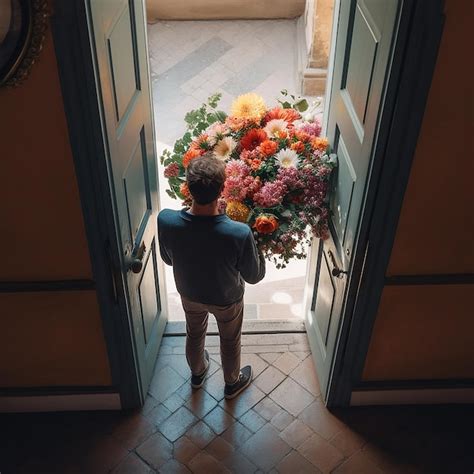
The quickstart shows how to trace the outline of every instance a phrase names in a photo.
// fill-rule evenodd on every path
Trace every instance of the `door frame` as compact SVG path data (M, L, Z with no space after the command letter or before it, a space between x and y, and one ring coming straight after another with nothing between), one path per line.
M444 0L401 0L399 31L395 40L391 74L386 86L384 107L379 119L378 134L352 268L348 281L342 318L326 401L328 406L349 406L352 389L360 380L381 294L401 208L433 73L444 20ZM140 393L136 358L128 312L125 286L120 269L120 249L117 242L101 115L99 106L101 99L96 80L95 59L89 29L90 20L85 0L72 0L65 2L55 0L51 22L60 80L89 248L112 376L112 385L120 394L122 408L136 407L143 403L144 395ZM332 75L329 71L328 89ZM341 0L336 0L336 11Z
M444 23L444 0L401 0L397 34L392 45L391 69L385 88L376 135L354 255L349 271L335 353L333 358L328 390L324 397L328 407L349 406L353 389L360 383L379 303L386 278L385 274L389 261L422 121L436 61ZM342 0L336 0L330 66L326 96L330 98L337 23L336 15ZM323 245L321 241L312 251L313 266L318 265ZM324 131L327 125L329 101L325 104ZM313 278L312 286L313 292L316 285Z
M55 0L51 24L65 111L90 255L93 275L95 283L112 378L112 387L119 393L122 409L134 408L142 405L146 396L141 391L133 331L126 290L127 286L122 274L121 254L122 250L119 244L114 219L115 212L107 163L106 146L107 140L100 105L102 101L98 79L97 60L89 26L91 21L86 3L91 0L71 0L67 2Z

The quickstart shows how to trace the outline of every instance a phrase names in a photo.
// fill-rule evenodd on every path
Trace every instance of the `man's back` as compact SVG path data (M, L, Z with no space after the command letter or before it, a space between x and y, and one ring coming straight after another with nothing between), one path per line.
M166 209L159 213L158 222L161 255L166 264L172 265L178 292L184 297L197 302L218 305L228 305L241 299L244 292L244 280L250 283L257 283L265 276L265 263L263 258L259 255L250 229L247 225L233 221L225 215L205 216L193 215L185 210L177 211Z

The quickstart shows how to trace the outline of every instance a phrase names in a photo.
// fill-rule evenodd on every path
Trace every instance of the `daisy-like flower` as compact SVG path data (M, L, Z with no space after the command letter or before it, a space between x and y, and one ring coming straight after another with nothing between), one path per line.
M204 151L209 150L210 146L210 143L209 143L207 134L201 134L191 143L190 148L192 148Z
M281 167L285 168L292 167L297 167L299 160L298 154L294 150L286 148L279 151L275 156Z
M274 119L282 119L286 121L286 122L290 124L297 120L301 119L301 115L297 111L293 109L284 109L280 107L275 107L267 112L263 121L267 123Z
M280 132L285 132L287 129L287 122L283 119L272 119L274 120L270 120L264 128L264 130L269 138L273 138L274 137L279 136Z
M230 137L223 137L217 144L214 149L214 153L215 157L221 160L225 161L229 159L233 151L237 145L236 141Z
M208 137L208 141L210 142L211 146L215 145L217 141L218 141L225 136L224 135L229 131L228 127L224 124L220 122L215 122L207 129L205 133L206 133Z
M240 143L243 149L252 151L256 148L263 142L267 139L267 135L265 131L261 129L257 129L253 128L248 131L241 139Z
M231 107L231 116L238 118L257 120L259 120L265 115L266 111L266 106L264 101L262 97L257 94L253 93L246 93L248 94L241 95L234 100Z

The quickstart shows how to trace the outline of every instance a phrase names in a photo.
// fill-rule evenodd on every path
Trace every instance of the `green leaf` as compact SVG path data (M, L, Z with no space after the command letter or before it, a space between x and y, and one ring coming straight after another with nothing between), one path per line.
M291 104L287 101L283 101L285 102L280 102L283 108L287 109L292 108Z
M182 139L183 141L188 143L192 141L192 138L191 133L187 132L183 135Z
M227 118L227 114L223 111L216 111L215 114L214 114L217 119L218 120L223 123L226 119Z
M294 103L294 108L300 112L303 112L307 110L309 106L307 100L303 98Z
M167 188L166 192L171 198L176 199L177 199L177 198L176 194L172 191L168 189Z
M209 106L210 107L214 109L215 108L216 108L222 96L222 94L220 93L215 93L209 97L207 102Z

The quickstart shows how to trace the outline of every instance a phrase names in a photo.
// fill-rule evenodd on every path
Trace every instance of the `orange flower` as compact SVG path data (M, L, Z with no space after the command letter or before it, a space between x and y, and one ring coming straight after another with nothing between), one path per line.
M290 108L288 109L284 109L280 107L275 107L267 112L264 118L264 122L266 123L274 119L282 119L291 124L296 120L300 119L301 115L295 110Z
M315 137L311 142L311 144L314 150L324 151L327 149L328 145L328 139L324 137Z
M228 116L225 121L225 125L229 127L232 131L239 131L242 129L252 125L256 122L250 119L238 118L239 117Z
M201 134L191 143L190 148L195 149L199 149L204 151L208 149L209 147L208 139L208 135L206 134Z
M278 146L276 142L270 140L266 140L260 144L260 150L262 154L266 156L270 156L274 154L277 150Z
M248 150L252 151L267 139L267 135L265 131L261 129L251 129L243 136L241 140L241 144L242 148Z
M282 131L278 132L278 138L283 139L289 138L288 137L288 133L285 131Z
M294 135L298 140L306 143L311 141L312 138L311 135L307 134L308 133L298 130L297 129L294 133Z
M270 215L260 215L256 220L253 227L260 233L265 234L269 234L274 232L278 227L278 220L274 216Z
M251 161L250 165L252 170L258 170L261 164L261 160L257 158L252 160Z
M182 161L184 168L188 167L191 160L197 157L201 156L202 152L200 149L192 148L191 148L183 155L183 159Z
M181 184L180 189L180 193L186 198L191 198L191 194L189 190L188 186L186 182L185 182Z
M291 144L290 148L300 154L303 153L305 150L305 145L301 141L297 141L297 142Z
M236 201L229 201L226 206L226 214L233 220L245 223L250 215L250 209L244 204L240 202Z

